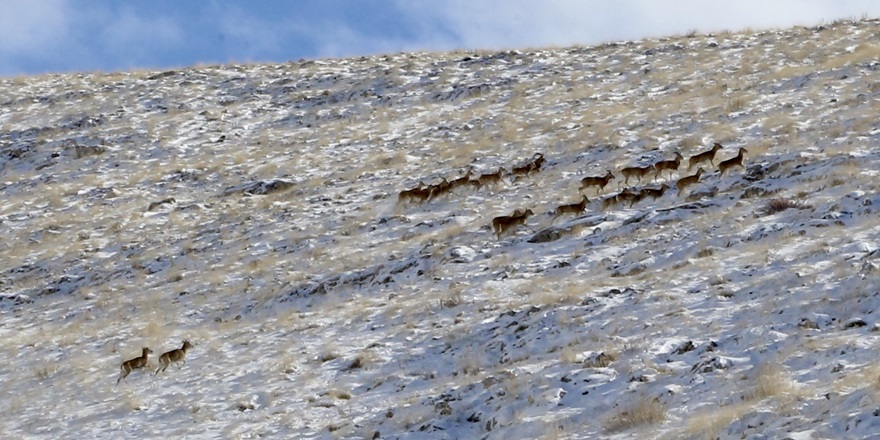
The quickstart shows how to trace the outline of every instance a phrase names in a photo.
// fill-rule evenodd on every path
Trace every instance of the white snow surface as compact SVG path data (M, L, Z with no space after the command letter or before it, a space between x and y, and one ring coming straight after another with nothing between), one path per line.
M880 437L880 369L878 365L880 253L878 174L880 167L880 21L862 20L771 31L693 35L583 47L487 52L419 53L261 65L200 66L164 72L83 73L0 79L0 337L5 361L0 366L0 433L9 438L385 438L850 439ZM400 190L526 164L538 152L547 159L538 172L481 188L463 187L422 203L397 203ZM617 177L604 190L584 189L590 200L584 213L552 219L555 206L580 201L579 180L607 170ZM699 182L678 195L673 183L690 172L686 159L717 142L724 145ZM679 170L622 184L620 168L671 159L676 151L686 157ZM602 208L602 200L625 186L657 188L664 182L674 187L660 198ZM489 226L492 218L528 208L535 214L497 240ZM179 347L184 338L194 342L183 363L155 376L160 353ZM153 348L148 366L116 385L121 362L137 356L143 347ZM744 165L720 175L717 165L746 147Z

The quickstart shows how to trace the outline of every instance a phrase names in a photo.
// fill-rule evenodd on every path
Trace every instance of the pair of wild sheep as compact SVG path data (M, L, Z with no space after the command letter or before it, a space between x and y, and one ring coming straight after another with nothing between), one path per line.
M182 348L171 350L164 353L159 357L160 365L154 374L165 371L170 364L175 363L186 363L185 358L187 350L193 346L188 340L184 340ZM126 361L121 364L121 374L117 381L117 385L129 375L132 371L145 368L148 364L148 355L154 352L149 347L143 347L141 356Z

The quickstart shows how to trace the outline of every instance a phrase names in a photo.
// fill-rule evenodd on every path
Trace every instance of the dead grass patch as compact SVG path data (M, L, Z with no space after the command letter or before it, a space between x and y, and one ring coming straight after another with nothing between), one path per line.
M688 418L684 433L690 438L697 438L709 440L717 438L722 431L732 423L753 409L753 404L749 403L743 403L736 405L724 405L719 407L713 406L711 409L699 411Z
M855 48L828 57L820 66L824 69L833 69L868 61L875 60L880 56L880 44L865 42L858 44Z
M659 424L666 419L666 406L657 399L645 395L641 395L634 400L636 401L627 405L620 407L605 415L603 419L602 425L606 433L615 433L631 429L636 427Z
M753 380L754 384L752 389L744 394L743 398L747 401L759 401L768 398L791 392L794 388L792 382L785 376L784 372L779 365L773 364L765 364L757 367L755 373Z
M801 201L788 198L779 197L775 197L768 200L760 210L760 214L765 215L772 215L790 209L805 209L809 207Z

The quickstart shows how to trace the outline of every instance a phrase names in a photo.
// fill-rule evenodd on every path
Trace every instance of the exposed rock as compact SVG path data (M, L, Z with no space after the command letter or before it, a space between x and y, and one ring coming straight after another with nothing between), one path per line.
M863 327L869 325L862 319L857 317L849 320L844 323L844 328L848 329L850 328L859 327Z
M680 355L691 351L695 349L696 347L693 342L689 340L684 343L681 344L673 350L673 354Z
M274 179L272 180L263 180L230 187L224 190L223 196L228 196L233 194L264 195L284 191L294 186L296 184L292 181L281 179Z
M105 153L107 148L97 145L93 146L79 145L75 145L74 150L74 159L80 159L86 157L93 156L97 156Z
M152 211L164 205L171 204L176 204L176 200L172 197L168 197L170 198L163 199L158 201L152 202L149 205L147 211Z

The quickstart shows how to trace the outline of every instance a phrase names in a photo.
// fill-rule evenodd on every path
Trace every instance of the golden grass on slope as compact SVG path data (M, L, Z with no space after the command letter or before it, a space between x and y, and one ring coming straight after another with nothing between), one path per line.
M708 440L717 438L724 428L728 427L733 422L751 411L754 407L754 403L741 403L733 405L714 406L710 409L699 411L688 418L687 424L683 431L683 435L691 439L701 439Z
M768 398L788 393L794 390L793 384L787 377L779 365L770 363L757 366L753 379L754 384L752 389L744 394L744 399L748 401L759 401Z
M657 399L644 395L640 395L634 399L634 402L621 406L605 415L602 422L602 426L607 433L615 433L638 427L661 424L666 418L666 406Z
M831 69L840 68L858 63L876 60L880 55L880 44L872 42L863 42L851 49L847 48L844 52L836 53L830 56L821 64L821 68L826 69Z
M245 105L233 104L202 139L184 141L200 151L176 157L175 165L199 169L208 181L206 194L187 193L185 187L163 182L169 194L198 204L207 200L217 205L194 214L178 211L144 215L154 188L170 170L156 161L139 164L123 163L124 172L101 170L78 179L75 166L65 170L76 182L63 181L37 196L36 206L47 204L46 215L10 235L17 241L6 245L6 262L44 256L67 262L90 248L103 249L110 242L141 245L146 251L132 254L133 278L124 282L131 287L116 288L107 280L79 293L86 299L94 293L95 322L74 316L64 326L48 325L47 338L69 349L90 339L114 339L125 353L142 343L162 345L185 329L203 337L229 337L230 345L250 338L244 324L230 320L214 323L210 318L226 299L255 301L264 306L297 284L329 274L370 267L390 255L434 244L424 273L446 280L457 271L437 263L452 242L472 236L491 258L474 264L494 270L519 267L529 257L507 252L483 228L493 216L525 203L546 208L569 196L547 190L564 187L561 178L577 166L567 162L586 145L615 144L601 163L630 164L661 141L665 152L676 140L685 155L705 149L715 141L748 147L750 163L781 147L792 149L827 142L806 129L797 140L799 122L816 118L818 110L753 112L767 103L757 89L768 82L815 72L817 62L827 69L875 54L865 42L847 53L848 43L831 37L820 45L811 40L789 59L800 60L794 66L766 61L765 43L726 52L711 50L695 35L692 45L681 37L646 43L641 49L686 41L679 60L660 52L647 60L639 54L602 53L601 61L579 60L581 72L562 70L552 80L571 84L571 90L550 84L546 79L491 91L473 99L438 104L425 100L414 107L357 107L361 102L328 110L342 119L322 121L312 129L284 127L244 130L241 121L258 121ZM477 157L484 166L508 165L540 148L558 163L532 180L479 195L493 194L484 213L469 212L468 195L450 197L439 204L405 210L405 215L422 220L447 207L478 218L405 235L408 241L372 242L362 250L363 237L384 213L384 200L373 199L374 208L360 211L345 205L319 212L303 200L326 192L332 205L359 194L361 182L380 182L386 189L426 175L456 177ZM335 311L324 319L362 321L376 314L412 330L442 307L466 310L472 300L493 307L545 304L552 307L572 305L591 294L620 285L602 274L561 279L544 273L524 281L520 276L489 286L429 290L420 296L406 290L420 286L399 281L394 294L400 294L384 308L363 297L345 298L347 286L338 286L315 307ZM706 239L702 248L714 249L680 270L725 283L718 262L737 257L759 263L780 258L765 242L724 247L723 236L739 236L756 222L737 213L751 212L747 200L730 212L711 212L693 219L694 232L721 239ZM293 192L262 197L215 199L224 185L283 176L303 177L314 173ZM660 424L664 409L646 396L608 415L608 431ZM193 114L182 108L179 114L149 116L142 123L157 151L189 135L177 122ZM845 128L866 137L874 128L872 119L838 110L823 120L828 137L865 143ZM103 187L111 182L130 197L121 203L95 204L64 212L82 186ZM758 371L746 397L758 401L788 394L785 373ZM753 406L726 406L694 425L695 432L716 432ZM335 239L275 260L271 251L259 250L260 242L303 242L331 237ZM675 304L676 294L652 294L634 301L670 302L656 316L694 319ZM718 73L723 58L731 58L740 51L753 51L742 70L750 78ZM822 103L827 97L824 81L792 93L792 102ZM611 238L611 243L626 244L655 237L677 239L659 228L637 228L632 235ZM647 259L658 243L649 241L624 249L627 260ZM478 354L455 359L461 372L485 373ZM35 243L28 243L29 234L74 222L78 225ZM233 128L244 134L239 143L200 145ZM402 427L436 417L429 407L426 414L399 412ZM441 71L438 84L447 85L467 80L467 76L452 68ZM576 363L587 343L562 348L559 360ZM57 374L56 363L49 361L28 374L46 380ZM341 66L294 68L292 75L324 75ZM146 272L153 260L173 258L171 266L153 275ZM659 286L652 270L625 281ZM146 313L135 323L114 318L153 308L163 313ZM650 84L651 97L631 92L636 80ZM297 364L283 354L274 371L285 372ZM0 208L0 216L25 208L23 199ZM855 173L845 165L831 173L839 182ZM222 251L200 256L196 250L214 241ZM398 84L407 79L396 64L387 80ZM192 323L183 317L194 308L209 322ZM454 132L433 129L440 125L458 126L467 123L472 129ZM508 383L511 394L529 390L522 380ZM223 231L201 239L195 234L219 224ZM125 78L84 79L76 87ZM98 95L79 104L89 107L112 95ZM792 51L812 33L804 31L789 46ZM9 129L20 127L15 115L3 121ZM855 87L834 92L842 96L861 94ZM286 227L255 235L276 221ZM371 352L355 351L368 368ZM113 331L96 337L88 335L102 326ZM844 276L853 268L838 262L837 270ZM608 332L624 333L627 322L622 322ZM274 216L283 210L295 213L296 219ZM522 229L526 231L546 222L543 217ZM370 179L372 173L393 176L390 180ZM38 173L22 172L21 179L34 180ZM138 161L139 155L125 152L125 161ZM37 120L31 115L20 117L26 126ZM175 294L184 288L194 292L180 299ZM304 380L321 376L314 372L304 371ZM840 108L858 104L841 98ZM338 185L338 191L323 189L328 182ZM349 147L372 152L348 154ZM38 287L38 280L15 286ZM329 220L310 224L309 216ZM723 113L746 112L733 119ZM577 262L578 254L561 256ZM133 108L137 100L119 103ZM406 68L418 70L421 60ZM819 186L798 189L815 192ZM420 159L407 164L408 155ZM19 180L11 172L5 180ZM367 123L367 130L352 128ZM582 127L567 128L569 121ZM81 231L92 237L79 239Z

